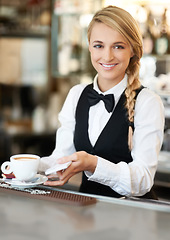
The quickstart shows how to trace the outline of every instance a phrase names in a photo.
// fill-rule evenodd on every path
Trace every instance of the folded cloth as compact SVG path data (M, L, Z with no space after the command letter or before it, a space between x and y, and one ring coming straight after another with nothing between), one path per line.
M72 161L62 164L57 164L54 166L46 170L45 173L47 175L52 174L65 169L69 166L70 166L71 162Z
M44 172L49 168L56 165L57 163L57 159L56 157L51 155L51 156L44 157L40 158L40 164L39 162L38 172Z

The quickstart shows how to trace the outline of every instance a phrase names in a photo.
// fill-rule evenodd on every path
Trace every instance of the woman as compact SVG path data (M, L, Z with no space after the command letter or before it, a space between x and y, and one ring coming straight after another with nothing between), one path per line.
M94 84L88 85L80 84L72 88L69 93L59 116L61 124L61 128L57 131L56 144L56 148L50 157L43 158L41 163L42 169L44 164L51 166L56 163L65 163L71 161L71 165L64 171L57 172L59 179L58 181L47 181L44 185L51 185L59 186L64 184L75 174L79 172L83 172L82 183L80 189L81 192L97 194L116 197L127 196L140 196L144 195L150 191L154 182L154 176L157 168L158 156L161 146L163 138L164 122L164 109L160 97L146 88L142 87L139 78L140 59L143 53L142 38L137 24L130 14L124 10L120 8L112 6L108 6L95 14L89 26L88 31L89 50L92 64L98 73L94 80Z

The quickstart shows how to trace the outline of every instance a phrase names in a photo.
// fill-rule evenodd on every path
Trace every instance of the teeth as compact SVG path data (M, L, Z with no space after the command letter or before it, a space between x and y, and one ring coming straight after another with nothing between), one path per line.
M117 64L112 65L108 65L102 64L104 67L109 68L115 66Z

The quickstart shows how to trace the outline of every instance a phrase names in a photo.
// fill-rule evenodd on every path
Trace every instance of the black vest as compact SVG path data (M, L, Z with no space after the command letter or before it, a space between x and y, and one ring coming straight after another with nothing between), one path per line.
M97 141L93 147L90 142L88 134L88 126L89 110L90 106L87 97L88 88L92 88L94 84L89 84L83 91L78 102L75 117L76 121L74 137L74 142L76 151L85 151L90 154L99 156L108 160L114 163L117 163L121 161L128 163L132 161L131 153L128 147L128 130L129 124L127 116L127 110L125 107L125 102L126 100L125 93L123 92L109 120L99 136ZM81 192L102 195L116 197L122 197L114 191L109 187L102 184L87 180L86 176L83 172L82 183L80 189ZM140 91L142 88L137 90L136 98Z

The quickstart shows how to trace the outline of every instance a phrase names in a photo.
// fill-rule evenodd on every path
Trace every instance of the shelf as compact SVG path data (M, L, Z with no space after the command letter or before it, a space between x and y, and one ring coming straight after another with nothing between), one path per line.
M47 38L49 36L50 32L51 31L30 31L24 30L26 31L22 30L24 31L20 31L10 32L12 31L8 32L10 31L2 32L0 30L0 35L1 37L14 38L18 37L27 38Z
M40 38L44 38L50 35L51 29L51 1L46 0L40 1L29 1L25 0L19 1L11 1L1 0L0 9L0 36L3 37L19 37Z

